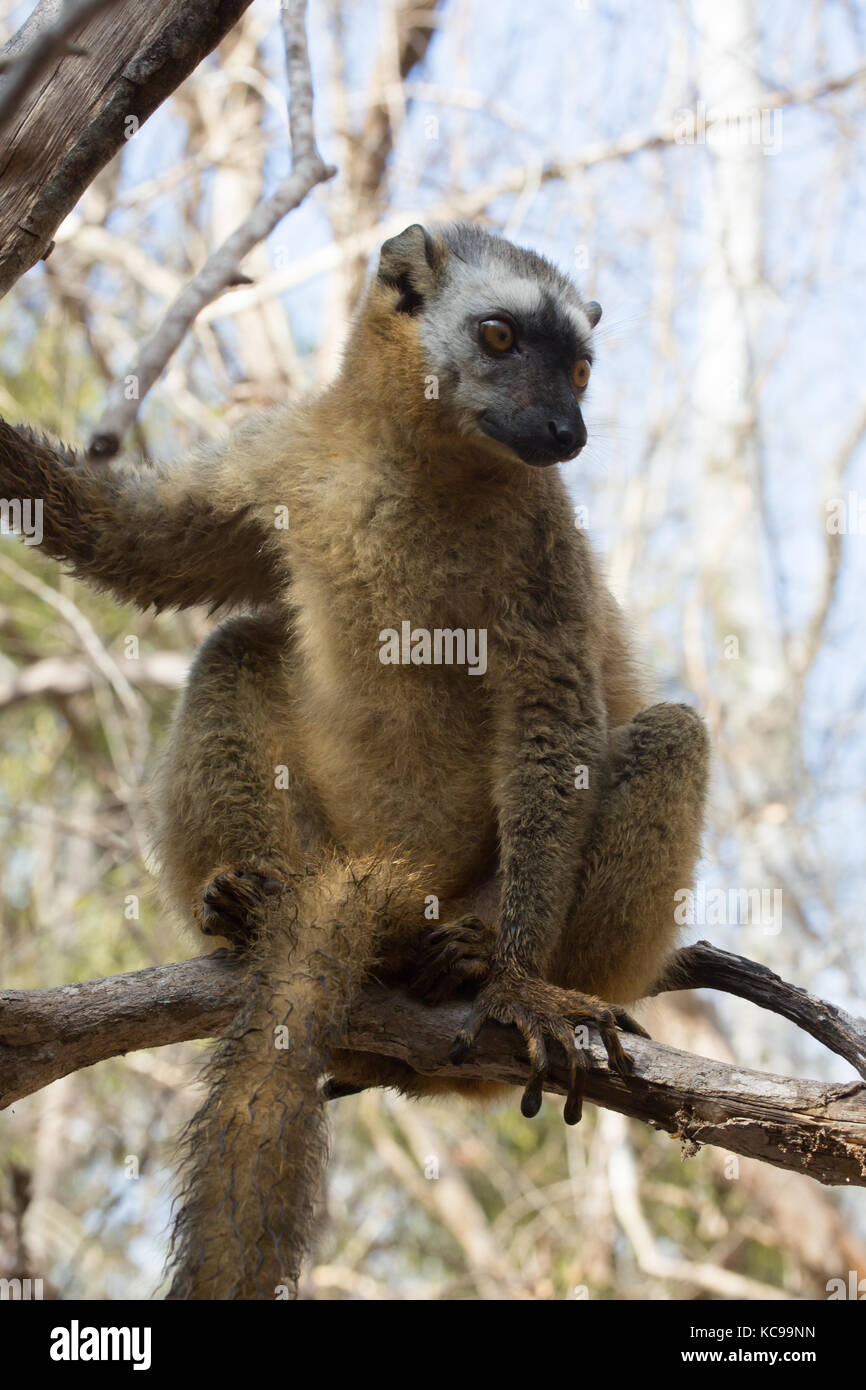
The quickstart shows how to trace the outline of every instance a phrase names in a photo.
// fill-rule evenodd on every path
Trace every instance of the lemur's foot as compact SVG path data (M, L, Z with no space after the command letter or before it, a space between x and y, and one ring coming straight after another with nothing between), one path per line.
M477 985L490 974L494 936L479 918L470 913L443 924L424 937L420 943L416 959L416 970L409 987L427 1003L433 1005L443 1002L464 986Z
M203 934L224 937L237 947L247 946L258 933L263 913L270 899L282 892L285 886L281 881L250 868L241 866L219 871L198 894L194 903L194 914Z
M486 1022L492 1021L517 1027L525 1041L531 1065L531 1073L521 1101L521 1111L529 1119L538 1113L548 1069L547 1039L551 1038L563 1046L569 1066L569 1083L564 1112L565 1123L574 1124L581 1119L587 1057L575 1039L574 1028L579 1025L596 1026L604 1043L611 1069L624 1076L633 1070L632 1060L623 1052L617 1029L646 1037L646 1031L621 1007L605 1004L593 996L565 990L533 977L515 973L498 973L478 994L466 1026L455 1038L448 1059L457 1066L465 1060Z

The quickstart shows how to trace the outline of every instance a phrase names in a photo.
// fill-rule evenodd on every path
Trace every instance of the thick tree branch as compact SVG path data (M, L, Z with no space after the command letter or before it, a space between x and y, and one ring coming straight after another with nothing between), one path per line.
M95 429L89 445L90 455L107 459L117 453L124 436L133 423L143 399L185 337L201 310L232 286L244 282L240 266L249 252L266 239L288 212L296 208L316 185L331 178L337 170L324 164L317 149L313 121L313 90L305 28L306 0L283 0L282 17L289 88L289 126L292 149L291 172L270 195L263 199L206 262L170 306L159 325L143 345L133 366L110 390L103 414ZM135 398L130 398L125 385L130 376L136 380Z
M29 75L22 85L23 95L7 122L0 141L0 295L50 250L56 229L104 165L222 39L247 8L251 0L136 0L135 4L103 6L76 30L76 55L51 63L42 80L31 87ZM33 15L3 51L11 66L2 80L1 101L7 101L19 82L20 55L49 31L43 51L52 54L58 16L57 0L42 0Z
M694 1056L653 1041L628 1036L623 1043L636 1064L634 1076L626 1080L610 1073L602 1044L591 1043L586 1098L678 1136L691 1153L695 1144L711 1144L809 1175L823 1183L866 1186L866 1083L831 1085L764 1074ZM244 967L223 952L209 957L43 991L0 991L0 1106L7 1105L68 1073L123 1052L224 1033L244 995ZM399 991L367 990L354 1006L343 1044L349 1049L400 1058L423 1074L452 1075L457 1070L447 1063L449 1044L465 1019L468 1005L456 1003L432 1009ZM838 1052L840 1018L861 1049L866 1045L866 1025L788 985L753 964L704 944L683 953L683 971L692 970L696 982L757 999L798 1022ZM523 1085L528 1074L521 1043L513 1030L489 1026L476 1053L457 1074ZM564 1092L567 1080L565 1062L552 1059L548 1091ZM830 1023L823 1033L819 1010ZM760 990L747 982L763 979ZM783 1008L785 991L793 1001Z
M0 61L0 71L5 76L0 89L0 129L14 115L23 99L44 75L53 61L71 54L85 57L87 50L70 42L79 29L119 0L50 0L49 4L41 6L7 45ZM57 17L50 22L52 13Z

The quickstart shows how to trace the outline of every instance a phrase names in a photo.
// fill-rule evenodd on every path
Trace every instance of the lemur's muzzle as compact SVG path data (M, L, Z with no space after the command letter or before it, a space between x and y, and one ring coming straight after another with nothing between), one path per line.
M480 426L489 436L513 450L524 463L534 466L547 466L576 457L587 442L587 430L580 410L576 403L558 409L542 404L525 407L506 416L497 416L487 411L481 418Z

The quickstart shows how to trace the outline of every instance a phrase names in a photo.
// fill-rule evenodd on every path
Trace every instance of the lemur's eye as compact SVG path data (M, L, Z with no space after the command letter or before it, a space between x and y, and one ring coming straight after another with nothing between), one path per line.
M578 390L582 390L586 388L590 377L591 369L588 359L581 359L575 363L572 372L572 379L575 386Z
M515 333L510 324L503 319L491 318L480 322L480 335L483 342L487 347L497 352L506 352L515 345Z

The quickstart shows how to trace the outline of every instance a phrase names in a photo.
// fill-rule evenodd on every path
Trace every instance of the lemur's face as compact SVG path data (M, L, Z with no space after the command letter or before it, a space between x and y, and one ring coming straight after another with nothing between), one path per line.
M485 449L538 467L574 458L588 441L581 406L589 382L592 362L591 333L602 312L596 303L584 303L571 283L538 257L470 228L444 232L438 242L417 226L394 240L402 244L412 232L429 268L429 283L410 270L400 278L403 295L402 311L414 314L431 373L438 378L439 398L454 412L459 432L483 442Z

